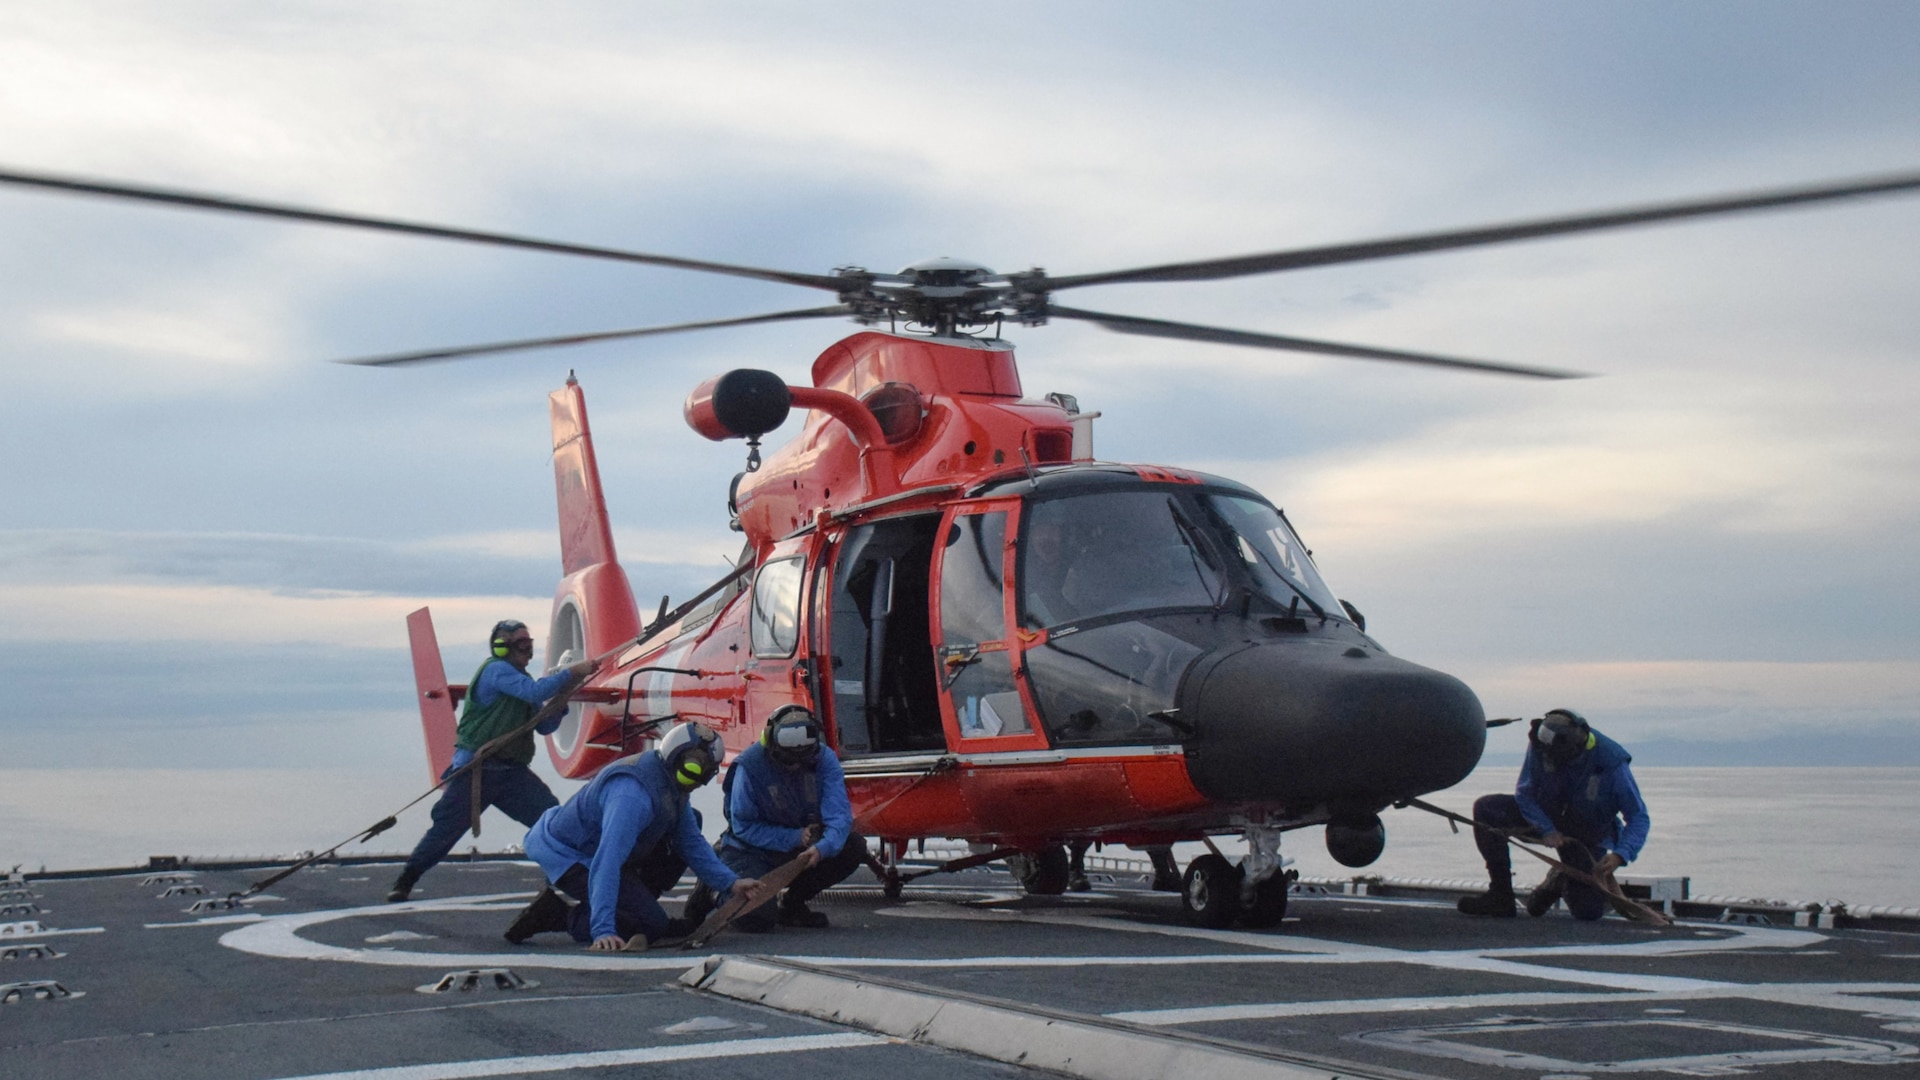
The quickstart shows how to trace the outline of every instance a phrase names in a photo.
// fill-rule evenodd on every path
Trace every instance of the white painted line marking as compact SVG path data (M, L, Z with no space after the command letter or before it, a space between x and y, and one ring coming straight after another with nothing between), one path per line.
M143 924L144 929L172 929L241 924L261 921L269 916L254 911L240 914L208 917L180 922L156 923Z
M1522 1008L1567 1005L1665 1000L1665 995L1626 993L1508 993L1466 995L1450 997L1394 998L1296 1002L1130 1011L1103 1014L1110 1019L1157 1026L1294 1017L1400 1013L1479 1008Z
M382 966L423 967L440 969L501 967L582 970L684 970L700 962L700 955L677 950L663 950L656 955L574 951L559 953L520 949L488 953L419 952L396 949L361 949L329 945L299 937L302 928L348 918L373 917L415 911L478 911L511 912L533 895L528 893L513 893L396 904L383 904L265 917L220 936L221 945L251 954L281 958L360 963Z
M890 1039L855 1033L748 1039L615 1050L477 1060L304 1075L284 1080L463 1080L467 1078L518 1075L629 1065L867 1047L890 1044Z

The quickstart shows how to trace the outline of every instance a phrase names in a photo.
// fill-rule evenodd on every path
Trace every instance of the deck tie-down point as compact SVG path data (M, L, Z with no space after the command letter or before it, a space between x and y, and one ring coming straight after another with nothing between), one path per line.
M174 873L164 873L144 877L139 883L139 887L146 888L158 885L170 886L190 883L194 880L192 874Z
M189 914L201 914L212 911L241 909L245 907L245 899L237 894L225 897L212 898L196 901L185 911Z
M40 980L14 983L0 984L0 1005L10 1005L27 1001L45 1001L69 999L80 997L82 993L70 991L57 981Z
M29 916L40 914L42 910L35 904L30 902L0 905L0 918L16 920Z
M177 896L186 895L203 895L206 891L203 886L193 883L168 884L163 893L157 895L155 899L166 899Z
M43 943L22 943L0 946L0 962L28 959L53 959L65 956L51 946Z
M509 968L478 968L451 972L442 977L438 982L417 987L417 991L423 993L472 992L487 990L514 991L537 988L540 984L523 978Z

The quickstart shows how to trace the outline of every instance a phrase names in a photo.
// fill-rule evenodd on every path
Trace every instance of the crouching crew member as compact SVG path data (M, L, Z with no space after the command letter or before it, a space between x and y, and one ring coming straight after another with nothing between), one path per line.
M659 893L671 888L683 866L690 865L702 883L722 894L737 890L751 896L758 883L731 870L718 859L701 834L697 816L688 803L689 794L715 776L725 752L719 736L704 725L688 721L672 728L654 750L608 765L566 803L545 813L527 834L524 851L543 869L550 884L515 920L504 936L515 945L540 932L564 931L597 951L619 950L636 934L651 942L692 931L687 920L670 920L657 900Z
M442 779L466 765L483 745L524 725L545 701L564 688L570 678L584 678L595 669L596 661L585 660L536 680L525 673L533 654L533 640L525 624L512 619L497 623L490 634L491 654L471 680L456 733L455 753ZM559 801L529 766L535 752L533 732L528 732L490 754L480 766L482 810L494 806L524 826L530 826ZM416 846L387 897L388 902L405 902L421 877L453 848L472 820L470 775L463 775L446 785L431 812L431 826ZM565 716L557 714L535 730L549 735Z
M866 840L852 832L852 814L843 771L836 754L821 744L821 728L811 711L792 704L773 712L760 741L740 754L730 768L726 781L728 826L719 843L720 858L735 872L758 878L799 856L810 860L807 868L787 887L776 912L771 904L741 916L733 924L748 932L764 932L776 925L823 928L829 924L826 914L809 909L806 901L850 876L867 858ZM689 906L689 917L701 917L712 898L699 892Z
M1650 817L1629 767L1631 757L1620 745L1592 728L1572 710L1556 709L1532 724L1528 750L1514 794L1482 796L1474 805L1473 820L1499 830L1522 830L1520 835L1556 848L1561 862L1610 883L1614 871L1637 857L1649 835ZM1475 828L1475 839L1491 877L1488 892L1459 900L1459 911L1472 915L1511 917L1517 913L1509 848L1503 834ZM1575 918L1588 921L1600 919L1609 905L1604 892L1553 870L1531 893L1525 905L1530 916L1541 917L1563 897Z

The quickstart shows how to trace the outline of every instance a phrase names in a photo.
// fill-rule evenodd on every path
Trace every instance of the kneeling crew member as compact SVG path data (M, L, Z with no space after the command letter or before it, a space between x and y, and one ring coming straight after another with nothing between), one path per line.
M1570 710L1556 709L1532 724L1528 751L1514 794L1482 796L1474 805L1473 820L1500 830L1530 830L1540 842L1557 849L1559 859L1568 866L1611 883L1613 871L1637 858L1650 831L1650 816L1629 767L1631 756L1613 740L1591 729L1584 719ZM1458 909L1466 914L1507 917L1517 914L1509 847L1503 835L1476 827L1475 842L1485 859L1491 882L1488 892L1460 899ZM1604 892L1553 870L1531 893L1525 905L1530 916L1541 917L1563 897L1575 918L1588 921L1601 919L1609 905Z
M595 661L585 660L536 680L525 673L534 651L528 627L513 619L496 623L490 635L491 656L471 679L456 733L455 753L442 779L466 765L483 745L526 724L545 701L564 688L570 678L584 678L596 668ZM534 755L533 731L496 750L480 765L482 810L494 806L524 826L530 826L559 802L548 787L529 767ZM421 876L445 857L471 822L471 776L463 775L446 785L431 811L431 825L410 856L387 897L388 902L405 902ZM535 729L541 734L551 734L565 717L560 713Z
M852 833L852 814L843 771L836 754L821 744L821 728L811 711L792 704L774 712L760 741L737 756L727 776L727 829L719 840L720 858L736 872L758 878L798 856L808 858L809 866L787 888L775 914L771 904L739 917L734 925L749 932L764 932L776 925L823 928L829 924L826 914L809 909L806 901L850 876L868 857L864 838Z
M702 837L696 815L688 803L689 794L715 776L725 752L719 736L703 724L688 721L672 728L654 750L608 765L566 803L545 813L527 834L524 848L552 883L516 919L504 935L515 945L540 932L563 931L597 951L619 950L637 933L650 942L690 931L693 925L668 919L657 897L679 877L649 872L663 864L657 850L665 846L691 867L702 882L722 894L739 890L750 896L758 884L723 865ZM561 893L578 902L570 905Z

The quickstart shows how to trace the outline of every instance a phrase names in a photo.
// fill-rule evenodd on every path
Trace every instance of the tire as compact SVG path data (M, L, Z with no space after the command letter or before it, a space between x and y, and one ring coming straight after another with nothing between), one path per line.
M1068 888L1070 862L1066 849L1060 845L1052 845L1038 851L1010 858L1005 862L1028 895L1062 895Z
M1292 874L1284 869L1256 886L1252 902L1241 914L1241 922L1249 928L1264 929L1279 925L1285 917Z
M1221 856L1209 853L1195 858L1188 867L1183 879L1182 904L1189 920L1202 927L1218 929L1231 925L1240 913L1241 871Z

